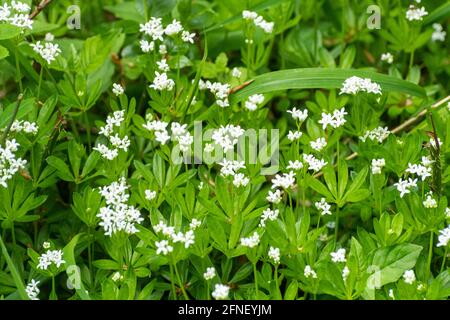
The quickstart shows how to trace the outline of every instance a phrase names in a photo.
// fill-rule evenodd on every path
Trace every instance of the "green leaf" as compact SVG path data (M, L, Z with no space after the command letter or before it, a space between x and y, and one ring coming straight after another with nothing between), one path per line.
M5 258L7 264L10 271L15 284L20 296L23 300L27 300L29 299L27 293L26 293L24 284L22 279L8 252L6 247L1 236L0 237L0 245L2 252L2 253Z
M63 252L63 256L67 266L66 271L69 278L73 278L73 274L74 270L77 274L74 276L80 277L78 283L74 287L79 297L83 300L91 300L88 293L84 287L83 283L81 280L81 276L79 273L78 268L76 264L74 251L79 239L82 234L78 234L73 237L71 241L64 247Z
M0 47L0 60L5 58L9 56L9 52L5 47L1 46Z
M93 262L93 265L98 268L100 269L107 270L116 270L120 269L120 265L115 261L107 259L101 259Z
M73 181L75 180L69 168L66 163L62 160L54 156L50 156L47 160L47 163L51 166L57 170L58 174L59 177L65 181Z
M263 74L255 78L253 82L230 97L230 100L233 104L244 100L251 95L291 89L339 89L347 78L354 76L369 78L379 84L384 92L397 92L422 98L426 98L426 93L424 89L417 85L394 77L370 71L351 69L302 68L297 69L283 70Z
M450 3L448 1L436 9L427 16L424 19L423 23L424 25L428 25L437 21L442 20L449 16L450 16Z
M20 35L21 31L22 30L18 27L13 25L7 24L0 24L0 40L4 40L11 39Z

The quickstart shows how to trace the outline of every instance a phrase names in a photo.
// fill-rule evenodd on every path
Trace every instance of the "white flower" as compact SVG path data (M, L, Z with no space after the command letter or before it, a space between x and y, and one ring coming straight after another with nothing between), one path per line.
M410 193L411 191L410 189L414 187L417 187L417 179L414 179L408 178L408 180L403 180L401 177L399 181L399 182L394 184L394 186L396 186L398 191L400 192L400 196L402 199L404 195Z
M393 289L389 289L389 290L388 294L391 299L395 300L395 295L394 297Z
M366 131L364 136L358 138L364 142L369 138L370 140L375 141L375 140L381 143L389 136L390 132L387 127L383 128L384 127L377 127L379 128L374 128L376 129Z
M346 262L346 256L345 258L346 252L347 251L343 248L342 248L340 249L339 249L335 252L331 252L330 254L334 263L342 262Z
M184 233L180 232L172 234L172 239L174 243L179 242L183 243L185 248L187 249L188 248L193 244L195 243L195 238L194 231L192 230L188 230L188 231Z
M278 189L273 192L269 190L266 199L271 203L278 204L282 199L282 193L284 193L280 190Z
M343 269L342 273L342 277L345 282L350 272L349 268L346 265Z
M393 56L391 53L387 52L388 53L383 53L381 56L381 61L384 61L388 63L388 64L392 64L393 62L394 57Z
M264 32L269 34L273 32L274 24L274 22L269 22L265 20L264 20L262 16L258 16L254 21L254 23L256 26L261 28Z
M166 45L162 44L160 46L159 44L159 49L158 51L160 55L164 55L167 54L167 49Z
M308 170L313 170L311 171L317 172L321 170L327 163L323 159L319 160L312 155L308 154L304 154L303 156L304 160L308 163Z
M151 37L154 41L158 40L163 41L164 29L162 25L162 20L163 19L159 18L152 17L148 22L144 24L140 24L140 32L142 32Z
M23 132L35 135L39 132L38 131L39 127L38 126L35 122L31 122L19 120L15 120L12 125L10 131L13 132Z
M0 185L7 189L7 181L13 178L14 175L20 170L25 168L27 161L21 158L16 157L16 153L20 145L19 145L14 138L13 140L6 140L4 148L0 143Z
M279 264L280 262L280 249L271 246L269 249L268 254L269 258L272 259L275 264Z
M10 24L11 24L24 29L27 28L31 30L33 25L33 23L34 21L29 18L29 14L23 14L25 13L19 14L15 13L13 17L9 19Z
M6 3L4 3L3 6L0 6L0 21L8 21L11 13L11 7Z
M304 269L304 276L307 278L311 278L316 279L317 277L317 273L312 269L310 265L306 265Z
M289 131L287 136L290 141L294 141L300 139L302 135L302 132L298 131Z
M155 131L155 140L159 142L163 145L165 145L168 140L170 140L170 136L168 135L167 131Z
M92 149L99 152L103 158L106 158L107 160L111 160L115 159L118 155L118 149L109 149L106 145L100 144L95 147Z
M105 230L105 235L110 236L116 232L123 231L128 234L134 234L138 232L138 230L135 225L142 222L144 220L141 216L140 211L133 206L127 204L130 196L127 192L128 188L125 178L123 177L118 180L106 186L100 188L100 194L106 199L106 206L100 208L100 212L96 215L102 220L99 224Z
M195 33L190 33L187 31L183 31L181 37L183 41L189 43L193 44L194 42Z
M235 67L236 68L233 68L231 73L233 77L238 78L240 78L242 76L242 72L239 69Z
M327 143L325 139L326 138L321 137L315 140L316 141L311 141L310 144L313 149L317 151L321 151L322 149L326 147Z
M195 218L193 218L189 226L192 230L194 230L201 226L201 221Z
M233 150L235 145L238 143L239 139L245 132L238 124L237 126L231 125L227 125L214 130L212 135L212 139L216 145L218 145L223 148L223 152L227 152L229 150Z
M431 146L435 149L437 149L436 140L433 138L431 138L429 142ZM437 137L437 142L440 148L442 146L442 142L439 137L438 139Z
M334 229L335 227L335 222L334 221L330 221L326 224L327 228Z
M42 59L46 60L49 65L52 61L56 60L56 58L61 52L61 51L58 44L54 44L50 42L46 42L43 46L40 41L37 41L36 44L30 44L34 51L39 54L42 58Z
M408 270L403 273L403 278L405 282L405 283L410 284L414 283L416 280L415 274L413 270Z
M431 177L432 175L432 169L431 167L427 167L423 165L419 165L408 163L408 167L406 170L406 172L413 174L415 174L420 177L423 182L427 177Z
M145 190L145 198L150 201L154 200L155 199L157 194L156 195L156 191L149 190Z
M345 108L340 108L342 109L337 109L333 111L333 114L322 113L322 117L319 121L319 123L322 124L322 127L324 131L328 126L330 126L336 129L337 128L345 124L346 122L345 115L349 114L345 111Z
M120 272L115 272L112 277L111 280L115 282L119 281L123 279L123 275L120 274Z
M278 209L274 210L268 208L264 210L261 216L259 226L264 228L266 226L266 222L267 220L274 221L278 218L279 212L279 210Z
M447 219L450 219L450 208L446 208L445 210L445 214Z
M295 170L299 170L303 168L303 163L298 160L292 161L290 160L288 161L289 165L288 164L287 169Z
M160 91L166 90L170 91L174 89L175 83L172 79L169 79L166 73L160 73L156 71L155 72L155 77L152 84L149 87L155 90Z
M250 181L248 177L247 177L242 173L238 173L234 175L233 181L233 185L237 187L244 187L248 185L249 181Z
M315 202L315 204L316 208L320 211L321 215L330 215L332 214L330 210L331 209L331 205L326 202L325 199L326 198L321 198L320 202Z
M450 224L448 227L441 230L439 232L437 247L445 247L449 244L450 240Z
M125 137L121 139L118 134L115 134L113 137L112 134L109 138L112 145L118 149L120 149L124 151L128 151L128 147L130 146L130 141L128 137L129 136L123 136Z
M424 7L418 8L413 5L410 5L408 11L407 9L406 16L407 20L412 21L422 21L424 16L428 15L428 13L425 9Z
M257 13L252 11L244 10L242 13L243 18L247 20L255 20L258 16L258 14Z
M431 157L426 156L422 156L422 161L421 161L423 166L428 167L430 167L435 161L431 159L429 158Z
M216 300L223 300L228 299L228 298L230 287L226 285L220 284L216 284L215 287L214 291L212 293L212 297Z
M206 281L212 280L216 275L216 269L213 267L209 267L207 268L205 273L203 273L203 276Z
M245 169L245 163L244 161L240 161L223 159L223 161L218 165L222 166L221 171L221 175L225 177L230 176L235 176L240 169Z
M13 0L11 3L12 8L16 11L22 13L26 13L30 12L31 9L29 5L23 2L19 1L15 1Z
M287 112L291 114L293 118L298 120L301 122L305 121L307 119L308 115L308 111L309 110L305 109L303 111L294 107L292 110L288 110Z
M44 249L49 249L51 246L50 242L47 242L47 241L42 244L44 245L42 245Z
M166 240L162 240L158 242L158 241L155 242L156 250L156 254L159 254L166 255L171 252L173 251L173 247L168 244L170 243Z
M354 77L347 78L344 82L341 89L340 94L348 94L355 95L360 92L365 92L374 94L381 95L382 93L380 85L367 78L365 79L356 76L352 76Z
M158 69L164 72L166 72L170 70L170 69L167 63L167 60L163 58L164 59L160 59L162 60L156 62L156 63L158 67Z
M257 246L258 245L260 241L260 237L258 233L255 231L250 237L244 238L244 237L240 239L241 245L249 248L253 248Z
M438 204L436 200L432 197L432 192L428 193L430 194L427 194L426 200L424 201L423 202L424 207L429 209L433 208L437 208Z
M63 258L63 254L62 250L48 250L48 251L41 255L38 260L39 260L37 267L39 269L43 270L47 270L49 266L53 264L58 268L63 264L66 262L61 258Z
M247 101L245 102L245 106L248 110L253 111L257 109L258 105L262 104L264 101L264 95L260 94L256 94L248 97Z
M380 174L382 169L385 165L385 159L383 158L379 159L372 159L371 166L372 173L373 175Z
M274 189L280 187L284 189L288 189L294 186L295 182L295 175L294 171L289 171L289 173L285 173L281 175L277 174L272 180L272 189Z
M434 23L433 26L434 31L432 35L432 41L439 41L444 42L446 37L446 33L443 29L442 25L437 23Z
M229 106L228 96L231 88L229 84L223 84L219 82L210 83L212 82L206 80L205 84L206 88L212 93L213 93L216 99L216 103L221 107L224 108Z
M183 31L183 28L180 22L175 19L168 25L167 25L164 31L166 35L171 36L179 33Z
M29 299L32 300L39 300L38 296L40 292L38 285L41 282L39 281L35 281L33 278L30 283L28 283L25 290Z
M49 32L50 33L46 33L45 37L45 41L50 42L54 41L55 38L53 34Z
M140 39L140 44L141 50L145 53L152 52L154 49L154 45L155 47L154 41L149 42L149 41L142 39L141 41Z

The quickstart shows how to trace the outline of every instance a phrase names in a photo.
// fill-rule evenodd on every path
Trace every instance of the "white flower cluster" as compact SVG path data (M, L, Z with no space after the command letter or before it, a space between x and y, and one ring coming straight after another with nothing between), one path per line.
M288 140L292 141L290 142L300 139L302 137L303 133L299 131L291 131L291 129L288 133Z
M145 198L149 201L151 201L155 199L157 195L156 191L149 190L145 190Z
M392 64L394 59L393 55L391 53L387 52L381 55L381 61L387 62L388 64Z
M260 235L255 231L251 236L247 237L248 238L243 237L240 239L241 245L249 248L253 248L257 246L259 244L260 240Z
M326 147L327 143L327 141L322 137L319 138L315 140L310 142L311 147L315 150L317 151L321 151L322 149Z
M213 267L208 267L205 273L203 273L203 276L206 281L212 280L216 275L216 269Z
M443 27L441 24L435 23L433 25L434 32L432 34L432 41L439 41L444 42L446 37L446 33L447 32L443 31Z
M167 129L169 123L163 121L157 120L151 120L153 121L148 121L142 126L148 130L154 132L155 136L155 140L159 142L163 145L165 145L167 141L171 140L177 142L178 142L180 150L184 152L188 151L193 143L193 136L188 132L187 128L187 124L181 124L177 122L171 122L171 136Z
M412 21L422 21L424 16L428 15L428 13L425 9L424 7L418 8L413 5L410 5L408 11L407 9L406 16L407 20Z
M268 253L268 257L276 264L279 264L280 262L280 249L271 246L269 249Z
M435 149L437 149L436 140L433 138L431 138L429 142L431 146ZM439 137L438 139L437 137L437 144L440 146L442 146L442 142Z
M437 208L438 204L436 200L436 199L433 198L433 195L431 191L426 195L426 200L423 201L423 203L424 207L428 209Z
M316 279L317 277L317 273L312 269L310 265L306 265L304 269L304 276L307 278L311 278Z
M266 222L267 220L274 221L278 218L279 214L279 210L277 209L273 210L269 208L268 208L264 210L261 216L259 226L264 228L266 226ZM278 189L277 191L279 191Z
M271 188L274 189L279 188L288 189L294 187L295 181L295 175L294 171L289 171L289 173L285 173L281 175L280 174L276 174L274 178L271 180L272 184Z
M413 270L408 270L403 273L403 278L405 282L405 283L409 284L413 284L416 280L416 278L415 274Z
M11 24L18 27L25 29L25 28L32 29L33 23L34 21L29 18L29 14L31 10L30 6L23 2L13 0L10 5L4 3L0 8L0 20Z
M221 175L225 177L233 176L233 185L237 187L243 187L247 186L250 181L251 180L242 173L237 173L241 169L245 169L245 162L232 160L223 159L223 161L218 165L222 166L221 171Z
M245 101L245 108L249 110L250 111L255 111L258 107L258 105L261 105L264 101L264 95L260 94L255 94L248 97L247 101Z
M242 73L239 68L235 67L234 67L231 72L232 77L236 78L240 78L242 75Z
M114 83L113 86L112 92L117 96L119 96L123 94L124 94L124 88L122 87L123 86L117 83Z
M419 177L420 177L423 182L426 178L432 176L432 169L430 165L431 165L432 161L425 157L422 158L423 162L420 164L414 164L408 163L408 167L405 171L411 174L415 174Z
M308 116L308 111L309 110L305 109L303 111L294 107L292 110L288 110L287 112L291 114L293 118L294 119L298 120L301 122L302 122L306 120Z
M153 51L155 47L155 41L164 41L164 35L169 36L173 36L180 35L181 40L184 42L193 44L194 42L195 33L191 33L183 28L180 22L175 19L169 24L165 27L163 26L161 18L152 17L149 21L144 24L140 24L140 31L149 37L150 37L151 41L143 39L140 42L141 48L143 52L147 53ZM165 50L160 49L160 52L162 55Z
M295 170L295 171L299 170L303 168L303 163L298 160L293 161L289 160L288 163L287 169L290 170Z
M372 130L367 130L364 135L365 136L360 136L359 139L364 142L369 138L369 139L373 141L378 141L376 142L381 143L386 139L387 139L390 133L389 129L385 126L384 128L380 126Z
M25 289L26 292L29 299L32 300L39 300L38 296L40 292L40 288L39 290L38 285L40 282L41 281L36 281L33 279L28 283Z
M5 140L5 147L0 145L0 185L7 189L7 181L12 179L13 175L17 173L20 169L24 169L27 161L21 158L17 158L15 152L17 152L20 145L19 145L14 138L13 140Z
M216 145L219 145L223 150L223 152L227 152L229 150L233 150L235 145L238 143L240 137L244 135L245 131L238 124L237 126L231 125L227 125L214 130L212 134L212 139Z
M417 179L414 179L408 178L408 180L403 180L401 177L399 181L399 182L394 184L394 186L396 186L398 191L400 192L400 196L402 199L404 195L410 193L412 188L417 187Z
M122 231L128 234L134 234L139 232L134 223L141 223L144 219L142 218L139 210L133 206L127 204L130 196L127 192L128 188L126 183L126 179L123 177L116 182L114 182L109 185L100 188L100 194L106 199L106 206L100 208L100 212L96 215L102 220L98 225L102 226L107 236L111 236L117 232Z
M315 202L315 204L316 208L320 211L321 215L330 215L332 214L330 210L331 209L331 205L326 202L325 199L326 198L320 198L322 199L318 202Z
M346 252L347 251L343 248L342 248L340 249L339 249L335 252L331 252L330 254L334 263L342 262L346 262L346 256L345 258Z
M202 90L208 89L211 93L215 96L217 105L218 105L223 108L227 107L229 106L229 102L228 97L231 89L230 85L225 83L225 84L218 82L212 82L208 80L206 82L200 79L199 84L199 89ZM257 101L259 101L259 98L256 98Z
M441 230L439 232L437 247L445 247L449 244L450 240L450 224L448 227Z
M280 190L278 189L273 192L269 190L268 193L267 198L266 196L267 201L271 203L276 204L280 203L282 199L282 194L284 193Z
M156 250L157 255L158 254L166 255L173 251L173 245L176 243L182 243L186 249L195 243L195 236L194 231L202 224L198 219L193 219L189 226L189 229L184 233L180 231L176 232L174 226L168 226L165 222L161 221L156 225L153 228L156 233L161 234L168 238L163 240L155 242Z
M269 22L265 21L263 17L258 15L257 13L252 11L244 10L242 13L243 18L246 20L253 21L254 24L264 30L264 32L269 34L273 32L274 24L273 22Z
M342 271L342 277L344 281L346 281L350 272L349 268L346 266L345 266Z
M215 287L214 291L212 293L212 297L216 300L224 300L228 299L229 291L230 291L230 287L226 285L222 284L216 284Z
M161 91L165 90L170 91L174 89L175 84L174 80L170 79L167 74L168 73L162 72L164 73L160 73L157 71L155 71L155 77L152 83L149 87L157 91Z
M114 134L116 126L118 129L124 120L125 113L122 109L121 111L115 111L112 116L110 115L107 117L105 126L100 128L99 134L105 136L109 141L112 147L110 148L104 144L99 144L92 149L99 152L103 158L110 160L115 159L118 155L120 150L127 152L130 145L130 140L126 135L121 139L118 133Z
M49 65L54 61L55 61L57 56L61 53L61 49L60 49L58 44L55 44L51 42L46 41L42 45L41 41L37 41L36 44L30 44L30 45L36 53L40 55L42 59L44 59Z
M308 170L310 170L314 172L318 172L328 163L321 159L320 160L314 157L314 155L308 154L303 154L303 158L308 164Z
M345 80L341 89L340 94L348 94L355 95L360 92L364 92L381 95L382 93L380 85L372 81L371 79L367 78L364 79L356 76L353 76Z
M333 111L333 114L329 113L322 113L322 118L317 122L323 125L322 126L323 130L324 130L329 126L330 126L336 129L337 128L345 124L346 122L345 115L349 114L345 111L345 108L340 108L342 109L337 109Z
M39 128L37 124L34 122L25 121L19 120L15 120L12 125L10 131L13 132L22 132L34 135L38 134L37 133Z
M381 174L381 172L382 168L386 165L384 157L380 159L372 159L371 165L372 175Z
M43 270L47 270L50 265L54 264L58 268L63 264L66 262L63 259L63 254L62 250L49 250L43 254L39 257L39 261L37 267L39 269Z

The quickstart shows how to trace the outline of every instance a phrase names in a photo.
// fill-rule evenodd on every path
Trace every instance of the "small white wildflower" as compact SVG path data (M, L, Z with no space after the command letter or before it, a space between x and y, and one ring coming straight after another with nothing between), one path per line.
M298 160L293 161L289 160L289 165L287 167L288 170L299 170L303 168L303 163Z
M115 282L119 281L123 279L123 274L122 276L120 272L115 272L112 277L111 280Z
M256 94L248 97L247 101L245 101L245 106L248 110L253 111L255 111L259 105L263 103L264 101L264 95L260 94Z
M317 277L317 273L312 269L310 265L306 265L304 269L304 276L307 278L311 278L316 279Z
M445 210L445 214L447 219L450 219L450 208L447 207Z
M266 222L267 220L274 221L278 218L279 212L279 210L278 209L274 210L268 208L264 210L261 216L259 226L265 228L266 226Z
M325 139L326 138L321 137L315 140L316 141L311 141L310 144L313 149L317 151L321 151L322 149L326 147L327 143Z
M295 182L295 174L293 171L289 171L289 173L285 173L281 175L277 174L272 180L272 189L274 189L280 187L284 189L288 189L294 186Z
M201 221L195 218L193 218L189 225L189 227L193 230L194 230L201 226Z
M344 82L341 89L340 94L346 94L355 95L360 92L364 92L369 93L380 95L382 94L381 87L380 85L367 78L365 79L356 76L352 76L354 77L347 78Z
M49 250L43 254L39 257L38 262L37 268L43 270L47 270L49 266L53 264L58 268L63 264L66 262L63 259L63 254L62 250Z
M408 11L407 9L406 16L407 20L412 21L422 21L424 16L428 15L428 13L425 9L424 7L418 8L413 5L410 5Z
M160 73L156 71L155 72L155 77L152 84L149 87L155 90L160 91L166 90L169 91L173 90L175 83L172 79L169 79L166 73Z
M124 93L124 89L120 84L116 83L114 83L113 86L112 92L117 96L122 95Z
M414 283L416 281L416 277L414 271L412 270L408 270L403 273L403 278L405 282L405 283L410 284Z
M242 173L236 173L233 178L233 185L237 187L243 187L247 186L250 181L248 177L247 177Z
M366 131L364 135L358 138L362 141L365 142L368 138L373 141L378 141L376 142L381 143L386 139L387 139L390 133L390 132L387 127L378 127L374 129Z
M346 281L350 272L349 268L346 265L343 269L342 273L342 277L344 281Z
M156 62L157 65L159 70L164 71L162 72L166 72L170 70L168 63L167 65L167 60L163 58L164 59L160 59L162 60Z
M282 193L284 193L280 190L278 189L273 192L269 190L266 198L268 202L276 204L280 203L282 199Z
M385 159L383 158L379 159L372 159L371 165L372 175L381 174L382 169L385 165Z
M392 64L394 59L393 55L391 53L387 52L388 53L383 53L381 56L381 61L387 62L388 64Z
M228 298L230 287L226 285L220 284L216 284L215 287L214 291L212 293L212 297L216 300L223 300L228 299Z
M399 182L394 184L394 186L396 186L398 191L400 192L400 196L402 199L404 195L410 193L411 191L410 189L414 187L417 187L417 179L414 179L408 178L408 180L403 180L401 177L399 181Z
M432 169L431 167L427 167L423 165L420 165L408 163L408 167L406 170L406 172L413 174L415 174L420 177L422 181L425 181L426 178L432 176Z
M140 40L140 44L141 50L145 53L152 52L154 49L155 45L154 41L149 42L149 41L142 39L144 40Z
M429 209L433 208L437 208L438 206L437 200L432 197L432 193L430 192L431 193L427 194L426 200L423 201L423 203L424 207Z
M321 198L320 202L315 202L315 204L316 208L320 211L321 215L330 215L332 214L330 210L331 209L331 205L326 202L325 199L326 198Z
M30 44L30 45L36 53L37 53L49 64L50 64L57 59L56 58L61 52L61 51L58 44L55 44L50 42L46 42L42 45L40 41L37 41L36 44Z
M175 19L168 25L167 25L164 31L166 35L170 36L175 35L183 31L183 28L180 22Z
M155 199L157 194L156 195L156 191L149 190L145 190L145 198L150 201L154 200Z
M294 141L300 139L302 136L302 132L298 131L289 131L287 136L290 141Z
M212 280L216 275L216 269L213 267L209 267L207 268L205 273L203 273L203 276L206 281Z
M308 111L309 110L305 109L303 111L294 107L292 110L288 110L287 112L291 114L293 118L298 120L301 122L305 121L307 119L308 115Z
M279 264L280 262L280 249L271 246L269 249L268 254L269 258L272 259L275 264Z
M448 227L441 230L439 232L437 247L445 247L449 244L450 240L450 224Z
M232 75L232 77L236 78L240 78L242 76L242 72L238 69L240 68L235 68L237 67L233 68L231 73Z
M242 13L243 18L247 20L255 20L258 16L259 15L255 12L247 10L244 10Z
M244 237L240 239L241 245L249 248L253 248L257 246L258 245L260 241L260 237L258 233L255 231L250 237L244 238Z
M47 241L43 243L42 247L45 249L49 249L51 246L50 242Z
M158 40L163 41L164 29L162 25L162 19L160 18L152 17L148 22L144 24L140 24L140 32L142 32L151 37L153 41L154 41Z
M433 26L434 31L432 35L432 41L439 41L444 42L446 37L446 33L443 29L442 25L437 23L434 23Z
M191 33L187 31L183 31L181 37L184 42L193 44L194 43L194 39L196 34L195 33Z
M393 300L395 300L395 295L394 297L393 289L389 289L388 296Z
M321 170L327 163L322 159L320 160L316 158L312 155L308 154L304 154L303 156L304 160L308 163L308 170L313 170L311 171L317 172Z
M25 290L29 299L32 300L39 300L38 296L40 292L40 290L38 287L40 281L37 281L33 279L27 284Z
M339 249L335 252L331 252L330 254L334 263L342 262L346 262L346 256L345 258L346 252L347 251L343 248L342 248L340 249Z
M173 251L173 247L168 244L170 243L166 240L162 240L158 242L155 242L156 249L157 247L156 254L168 255L167 254Z

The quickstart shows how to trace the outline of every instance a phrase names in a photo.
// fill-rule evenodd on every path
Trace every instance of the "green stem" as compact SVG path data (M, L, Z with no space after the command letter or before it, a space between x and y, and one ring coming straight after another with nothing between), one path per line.
M170 264L171 283L173 299L176 300L177 300L176 291L174 282L173 278L174 280L173 264Z
M336 245L338 240L339 222L339 204L337 204L336 214L335 221L335 243ZM338 170L337 179L337 184L339 187L340 169L340 144L338 139L337 144L337 172ZM338 195L340 192L340 190L338 190Z
M92 146L91 142L91 130L89 118L86 110L84 113L83 111L84 122L85 120L86 129L88 144L89 151L91 151Z
M19 63L17 51L16 49L15 55L16 69L18 80L20 92L23 92L22 76Z
M427 264L428 266L426 274L426 281L428 284L428 280L431 273L431 265L433 250L433 242L434 234L432 230L430 233L429 244L429 248Z
M178 282L181 290L185 299L185 300L189 300L189 298L185 290L184 285L181 280L181 278L179 274L178 269L175 263L174 262L174 267L177 279Z
M415 51L413 50L411 53L410 57L409 68L409 73L410 73L413 66L414 60Z
M43 71L44 67L42 66L41 65L41 70L40 70L38 86L37 97L37 101L39 102L41 90L42 81L43 77Z
M9 123L3 134L2 138L0 142L0 145L3 145L5 142L13 124L15 120L23 98L23 94L19 94L15 108L13 112L13 114Z
M445 249L444 255L440 271L441 274L443 272L446 264L446 260L448 252L448 245Z
M259 290L258 285L258 281L257 274L256 263L253 263L254 280L255 282L255 297L256 301L258 298L258 294Z

